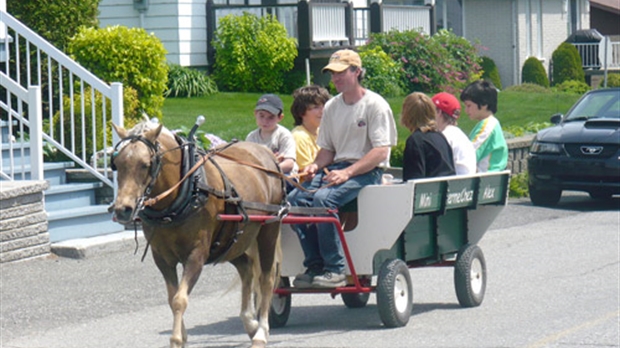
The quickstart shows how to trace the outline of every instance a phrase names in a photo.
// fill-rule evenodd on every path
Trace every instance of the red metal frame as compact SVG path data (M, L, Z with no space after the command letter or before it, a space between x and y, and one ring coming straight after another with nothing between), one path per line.
M368 293L374 291L373 286L362 286L355 270L342 226L339 219L334 216L309 216L287 215L281 219L281 222L287 224L327 223L333 223L336 227L340 238L347 263L351 272L351 277L353 278L354 286L348 286L333 288L324 288L296 289L291 287L287 288L278 288L273 291L276 294L284 296L294 293L330 293L333 298L338 294L343 293ZM218 219L222 221L230 221L241 222L245 218L241 215L235 214L219 214ZM252 222L259 222L264 223L275 218L273 215L248 215L247 218ZM330 211L330 213L336 213L336 211Z

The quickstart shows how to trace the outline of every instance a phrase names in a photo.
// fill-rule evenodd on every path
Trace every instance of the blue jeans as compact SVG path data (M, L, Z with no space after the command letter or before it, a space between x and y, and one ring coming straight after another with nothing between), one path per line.
M304 266L309 269L327 271L340 274L344 272L345 260L341 243L336 226L331 223L320 223L316 224L303 224L291 225L297 233L305 256ZM292 191L287 198L291 206L310 207L324 207L335 209L344 205L356 198L363 187L367 185L380 183L383 170L378 167L366 173L353 177L342 184L333 186L325 187L326 183L323 179L325 175L322 171L315 176L311 182L304 185L307 190L319 190L315 192L308 192L298 189ZM327 167L330 171L342 169L352 164L344 161Z

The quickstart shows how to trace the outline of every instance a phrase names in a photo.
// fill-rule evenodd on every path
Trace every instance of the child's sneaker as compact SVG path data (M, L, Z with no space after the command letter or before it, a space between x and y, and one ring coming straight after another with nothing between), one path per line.
M327 271L320 275L315 276L312 282L312 286L316 288L330 288L341 287L346 285L346 275L344 274L334 273Z
M294 280L293 282L293 286L297 288L308 288L312 287L314 278L322 273L322 270L311 269L309 268L304 273L296 275Z

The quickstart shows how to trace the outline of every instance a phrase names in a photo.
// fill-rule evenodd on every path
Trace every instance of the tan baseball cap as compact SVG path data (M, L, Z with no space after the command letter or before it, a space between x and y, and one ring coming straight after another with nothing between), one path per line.
M344 49L335 52L331 56L328 65L322 69L322 73L325 73L326 71L341 72L345 70L351 66L362 67L361 59L358 53L352 50L348 49Z

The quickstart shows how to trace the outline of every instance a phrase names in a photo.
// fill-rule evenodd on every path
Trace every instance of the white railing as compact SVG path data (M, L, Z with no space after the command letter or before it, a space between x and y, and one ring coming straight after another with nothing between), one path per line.
M109 120L123 126L123 101L122 84L118 83L107 84L95 76L6 12L0 11L0 26L6 27L5 36L0 44L4 44L7 51L7 59L0 64L0 69L4 74L2 85L6 89L5 82L9 80L24 88L34 85L41 87L42 122L44 130L42 136L43 140L79 166L87 170L108 186L114 187L113 181L109 179L110 173L109 165L110 157L105 150L99 161L92 160L91 156L110 147L118 140L111 130ZM26 124L31 120L32 115L24 115L22 107L11 102L11 96L8 91L0 96L1 105L16 120Z
M611 42L607 45L599 43L571 43L576 47L580 54L582 61L582 67L585 69L616 69L620 68L620 42ZM604 42L610 38L604 38Z
M336 42L339 46L339 43L344 41L348 42L349 40L346 34L345 11L345 7L338 4L334 5L326 3L316 3L311 6L312 38L312 42L317 43L324 43L330 46Z
M383 5L383 32L387 32L391 30L405 31L410 30L418 30L430 35L430 30L431 25L430 21L429 10L428 6L407 6L387 5Z
M30 86L27 90L10 79L4 73L0 72L0 85L6 88L7 103L0 103L0 107L4 110L3 115L7 120L0 120L0 127L4 128L0 134L0 144L4 150L0 159L0 178L6 180L13 180L17 177L24 180L29 171L31 180L43 180L43 163L42 133L41 95L40 86ZM28 105L27 112L30 116L28 120L23 117L23 112L15 112L12 103L16 103L16 110L23 111L23 104ZM18 130L17 138L13 139L14 124ZM25 139L25 127L28 128L29 139ZM20 156L15 156L16 152ZM9 163L8 167L5 162Z

